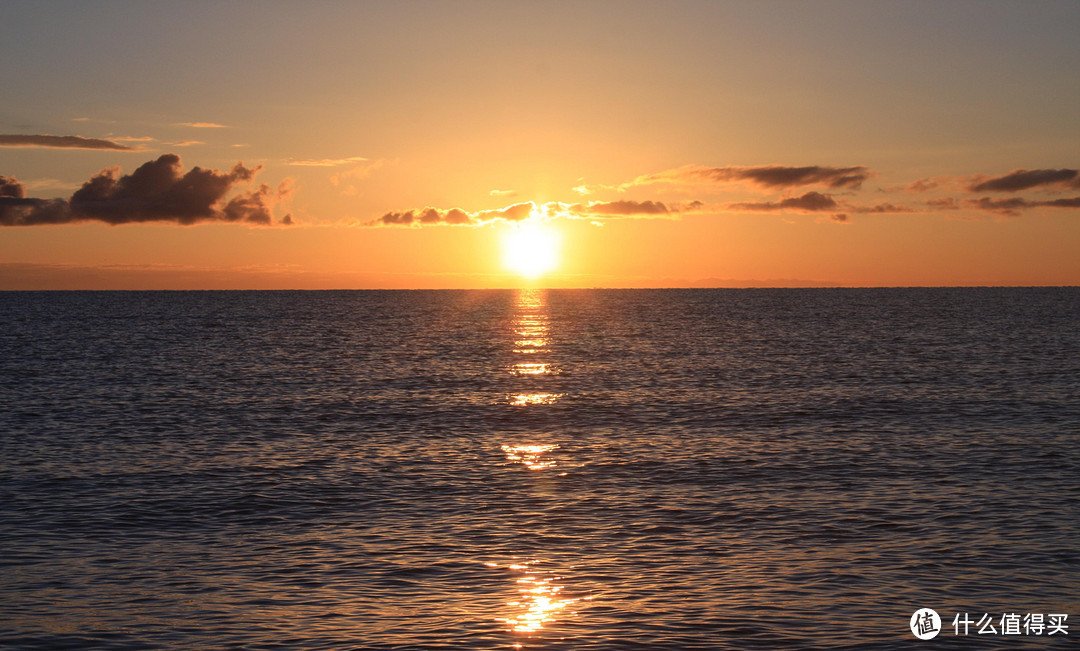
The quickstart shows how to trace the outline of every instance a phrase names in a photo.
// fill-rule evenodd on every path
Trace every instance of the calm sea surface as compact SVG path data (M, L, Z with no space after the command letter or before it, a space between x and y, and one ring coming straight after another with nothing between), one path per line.
M1073 646L1080 637L1080 289L688 290L0 293L0 647L9 648L569 649L1038 648ZM997 619L1006 614L1068 614L1069 636L1004 635ZM943 632L933 643L915 640L908 619L921 606L940 612ZM993 617L998 635L954 635L953 616Z

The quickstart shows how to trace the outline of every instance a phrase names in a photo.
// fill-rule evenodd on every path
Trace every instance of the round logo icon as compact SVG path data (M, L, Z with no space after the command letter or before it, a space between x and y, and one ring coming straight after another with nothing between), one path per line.
M922 640L926 640L934 638L938 635L941 629L941 621L937 612L932 609L926 608L921 608L914 613L910 620L910 628L912 633L918 638Z

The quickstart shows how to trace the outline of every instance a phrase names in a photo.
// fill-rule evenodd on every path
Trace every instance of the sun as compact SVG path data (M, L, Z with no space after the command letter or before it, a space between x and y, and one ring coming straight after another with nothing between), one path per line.
M557 233L540 221L527 220L511 226L503 233L501 244L503 267L527 279L535 279L555 269L559 262L559 238Z

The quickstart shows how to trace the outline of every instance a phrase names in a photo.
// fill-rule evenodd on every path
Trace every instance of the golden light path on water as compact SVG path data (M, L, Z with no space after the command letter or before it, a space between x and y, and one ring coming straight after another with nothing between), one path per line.
M556 466L557 462L551 459L547 459L542 455L560 447L556 444L539 445L503 445L502 449L505 453L508 460L514 462L519 462L526 466L529 470L542 470Z
M537 634L558 617L577 613L566 610L581 599L568 598L560 594L564 586L560 583L565 577L543 569L543 561L535 558L522 560L515 557L506 567L517 575L515 583L519 598L506 604L511 610L507 616L496 618L507 627L507 632L517 635ZM528 361L516 362L509 368L513 375L532 378L529 382L542 382L544 377L558 373L551 362L542 360L549 346L548 319L543 292L535 290L522 290L518 295L516 316L512 323L514 339L512 351L516 355L528 355ZM518 442L501 445L508 462L521 464L531 472L542 473L556 468L558 462L549 454L561 447L555 443ZM564 394L547 391L534 390L510 395L509 405L533 409L556 403ZM519 639L512 645L516 650L524 647ZM487 563L492 567L497 567L497 563Z
M507 606L513 609L510 615L496 619L506 625L509 633L526 635L539 632L560 614L577 615L576 611L563 612L577 602L592 600L591 596L576 598L565 597L560 594L565 587L559 583L566 577L543 570L541 559L520 560L516 559L505 567L519 574L515 581L519 596L516 600L507 602ZM533 472L548 470L558 465L555 460L546 458L546 454L559 448L558 444L529 444L525 445L507 445L501 446L508 461L520 463ZM523 648L522 643L516 642L512 648ZM499 567L497 563L489 562L488 567Z
M513 350L514 354L536 356L547 351L548 340L548 320L542 294L536 290L523 290L518 294L517 315L513 322L514 334L516 338ZM514 364L510 369L513 374L534 376L552 374L556 371L550 363L538 361L530 357L528 361L524 361Z
M513 372L520 375L544 375L551 374L552 372L551 364L547 363L518 363L513 366Z
M545 393L535 393L527 394L523 393L521 394L515 394L511 396L510 404L517 406L548 404L553 404L565 394Z

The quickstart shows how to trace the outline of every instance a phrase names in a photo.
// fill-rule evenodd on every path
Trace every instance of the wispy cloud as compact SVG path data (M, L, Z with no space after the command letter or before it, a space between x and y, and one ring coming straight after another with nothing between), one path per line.
M26 191L31 193L39 191L71 190L78 187L81 184L53 178L37 178L33 179L27 179L20 182Z
M210 122L180 122L175 124L175 126L179 126L195 128L229 128L228 125Z
M923 202L926 206L932 210L948 211L960 209L960 205L954 197L941 197L940 198L930 199Z
M629 188L657 184L690 185L735 183L748 183L761 187L772 189L817 185L834 189L844 188L857 189L872 175L866 167L860 166L843 167L811 166L791 166L773 165L750 167L738 166L713 167L690 165L640 176L629 182L621 185L619 189L624 190Z
M180 140L182 141L170 142L164 144L177 147L185 147L197 145L202 145L206 144L205 142L196 140Z
M360 193L356 183L368 177L376 170L382 167L385 162L382 158L371 162L361 156L348 159L342 159L352 163L349 167L335 171L329 178L331 184L345 196L354 196Z
M859 214L896 214L915 213L920 211L910 207L886 202L869 205L861 205L846 201L842 201L841 204L844 209Z
M261 168L249 168L238 162L228 173L195 167L183 174L180 158L174 154L165 154L155 160L145 163L129 175L122 175L118 167L103 170L84 183L68 200L25 198L25 188L14 178L0 176L0 226L27 226L97 221L113 225L136 223L161 222L188 225L203 222L237 222L266 225L273 222L272 209L274 204L286 198L288 187L284 184L276 191L264 184L251 191L230 195L235 186L251 181ZM292 218L286 217L281 223L290 223Z
M1073 169L1038 169L1032 170L1018 169L1004 175L996 177L988 177L980 176L974 177L968 185L967 190L971 192L1014 192L1036 188L1075 189L1080 189L1080 171Z
M1080 196L1076 197L1048 200L1033 201L1017 197L1002 199L997 199L986 197L965 200L964 204L969 207L998 214L1003 216L1016 217L1020 215L1022 211L1038 208L1054 208L1075 209L1080 208Z
M572 207L573 211L585 215L619 216L640 215L668 215L671 211L664 203L650 200L639 201L622 200L609 202L591 202L587 204L577 204Z
M141 151L136 148L120 144L116 142L102 139L86 138L79 136L27 135L0 134L0 147L19 148L51 148L105 150L124 151Z
M900 193L919 194L929 192L938 189L948 180L947 177L934 177L932 178L922 178L904 185L883 188L879 188L879 192L892 193Z
M318 167L335 167L365 162L369 159L363 157L346 157L348 158L326 159L286 159L286 165L295 166Z
M619 200L615 201L595 201L570 205L552 202L542 207L544 213L554 216L588 219L607 219L628 217L647 218L675 218L681 213L703 210L704 203L696 201L685 203L667 203L651 200L640 201L628 200Z
M832 217L836 221L848 221L849 213L862 214L898 214L919 212L911 207L885 202L874 204L861 204L843 199L837 200L834 196L814 191L810 191L800 196L785 198L777 201L734 203L727 206L728 210L738 212L816 213L823 212L838 212Z
M513 197L517 195L517 191L513 190L503 190L498 189L489 191L489 196L498 197Z
M810 191L800 196L783 199L779 201L736 203L730 204L729 208L736 211L769 212L783 211L788 212L814 212L836 210L841 206L830 196L814 191Z
M118 142L150 142L155 141L155 138L148 136L135 137L131 136L110 136L110 140Z

